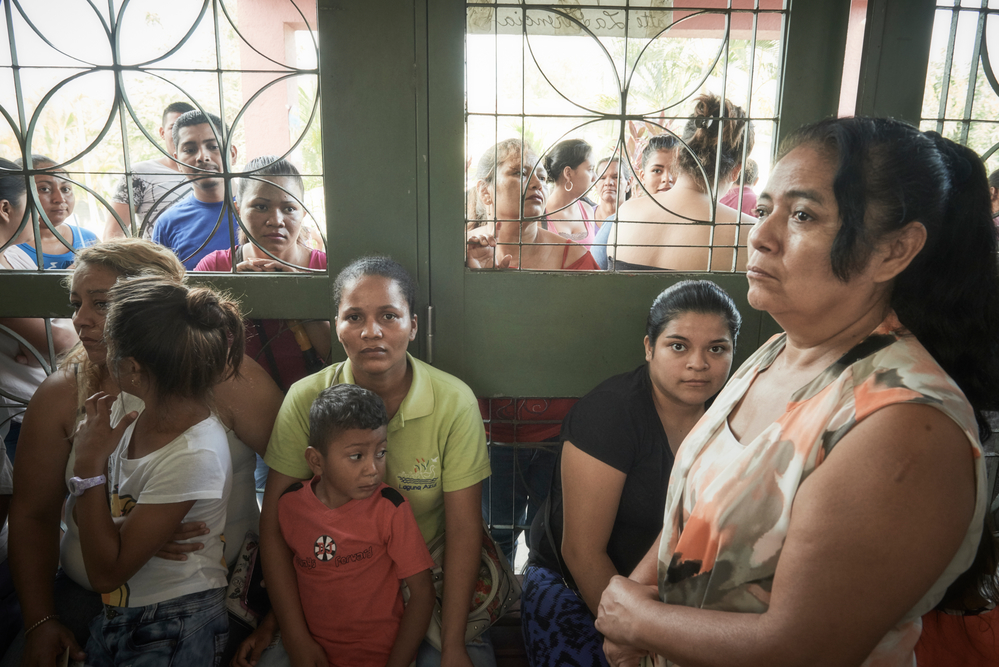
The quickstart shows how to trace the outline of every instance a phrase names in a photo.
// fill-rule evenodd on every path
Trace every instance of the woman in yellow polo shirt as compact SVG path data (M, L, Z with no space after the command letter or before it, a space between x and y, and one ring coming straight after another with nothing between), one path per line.
M266 459L270 469L262 510L261 539L265 578L274 612L242 646L236 658L240 665L308 664L323 651L307 631L289 551L273 538L278 530L277 500L289 486L312 476L302 454L308 445L308 417L311 404L320 391L334 384L352 383L375 392L383 399L390 418L385 482L401 491L410 502L424 538L429 542L446 531L442 633L443 656L448 664L495 665L491 644L481 638L466 645L464 637L469 606L478 572L481 537L481 483L490 473L483 425L474 395L463 382L408 355L407 346L416 337L415 282L399 264L385 257L362 257L343 269L335 281L336 334L349 360L307 377L293 385L285 399L273 430ZM419 667L441 663L442 654L424 641L416 661ZM283 647L264 652L276 623L280 625ZM350 613L348 606L337 613Z

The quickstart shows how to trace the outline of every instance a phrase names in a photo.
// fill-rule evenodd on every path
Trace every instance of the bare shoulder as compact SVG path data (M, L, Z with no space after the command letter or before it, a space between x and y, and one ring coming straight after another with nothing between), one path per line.
M617 215L617 221L624 222L644 221L657 216L661 216L665 215L665 211L662 205L653 196L644 196L626 201L619 207Z
M796 505L801 495L834 498L840 495L845 483L856 497L866 497L872 508L900 504L924 519L951 522L966 526L974 510L976 489L976 454L969 438L953 419L933 406L921 404L897 404L882 408L863 420L845 435L802 487Z
M932 467L949 459L969 464L974 456L971 443L957 422L940 409L927 404L901 403L887 406L877 411L862 421L842 439L835 450L858 456L902 456L913 463L921 463Z
M43 381L32 397L23 418L18 451L18 463L14 472L16 485L19 479L32 479L28 486L42 489L43 478L51 477L53 487L61 483L63 472L70 453L72 439L75 429L78 410L76 377L72 371L58 370Z
M633 198L622 203L617 210L617 220L619 221L628 220L636 214L639 208L639 204L645 197L640 198Z
M57 422L61 424L67 423L74 424L77 411L77 381L75 373L71 370L63 368L57 370L46 378L38 387L28 404L28 410L25 414L25 419L32 417L39 417L50 423Z
M215 386L215 408L223 424L234 431L241 441L260 455L264 455L273 425L283 400L283 395L271 377L259 364L249 357L244 356L239 374Z
M231 422L235 416L262 403L280 405L282 398L280 390L264 368L250 357L244 355L238 374L231 377L217 385L214 389L216 408L225 423L231 426Z

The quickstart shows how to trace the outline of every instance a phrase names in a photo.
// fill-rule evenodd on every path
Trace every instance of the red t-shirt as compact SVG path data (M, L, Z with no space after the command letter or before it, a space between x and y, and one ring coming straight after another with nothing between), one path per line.
M252 313L246 319L246 354L259 363L272 377L281 389L285 391L294 383L308 374L302 352L292 332L288 327L285 320L252 318ZM232 267L231 253L228 249L213 252L203 258L195 268L195 271L230 271ZM325 270L327 266L326 253L320 250L311 250L308 268ZM273 365L267 351L274 357ZM267 341L271 343L264 348Z
M360 665L384 665L394 644L404 609L399 582L434 566L409 504L397 490L383 483L373 495L363 500L352 500L337 509L330 509L315 496L313 486L319 478L314 478L311 482L294 486L279 498L279 523L282 534L294 554L294 563L303 610L311 635L325 649L330 667L356 667Z

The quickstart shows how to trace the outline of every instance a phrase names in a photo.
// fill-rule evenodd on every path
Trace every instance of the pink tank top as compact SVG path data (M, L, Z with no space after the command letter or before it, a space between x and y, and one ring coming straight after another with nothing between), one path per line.
M595 238L597 230L593 220L592 211L581 201L577 200L577 204L579 211L579 219L583 221L585 228L585 234L579 232L575 233L571 233L567 231L560 231L557 226L559 222L564 222L547 219L548 230L562 237L581 244L585 246L589 249Z

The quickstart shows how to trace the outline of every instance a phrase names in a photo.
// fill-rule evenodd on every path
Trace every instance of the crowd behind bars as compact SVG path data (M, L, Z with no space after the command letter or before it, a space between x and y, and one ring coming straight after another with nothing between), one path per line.
M480 157L468 198L466 265L471 269L746 271L750 305L770 313L787 333L766 343L729 379L741 318L730 297L710 281L683 281L659 294L646 316L645 364L601 383L580 400L477 401L463 382L407 354L418 330L413 278L389 257L361 257L337 273L331 322L245 318L227 296L185 284L185 271L289 272L327 269L326 255L304 230L303 180L293 163L274 156L254 157L228 187L222 173L238 154L221 155L222 120L178 103L166 107L160 130L168 155L139 165L120 182L102 240L71 224L73 187L55 157L31 156L30 196L43 216L38 235L24 224L30 190L21 163L0 162L0 230L4 269L68 269L73 320L3 319L3 390L32 400L7 418L0 507L10 518L9 558L3 564L5 664L50 665L61 655L86 664L496 664L488 632L466 633L469 603L482 583L478 569L483 515L505 524L493 533L505 555L512 555L519 526L530 525L521 622L529 664L912 664L951 664L995 660L996 554L982 447L998 392L999 299L994 265L999 184L972 151L894 121L835 119L804 128L782 148L766 188L758 187L753 125L737 105L702 94L681 133L653 136L636 156L595 156L586 141L567 139L542 155L519 139L503 140ZM444 535L442 594L435 594L427 545ZM61 362L48 378L40 364L50 336ZM334 330L348 361L327 366ZM246 563L259 555L265 590ZM134 215L141 239L127 239Z

